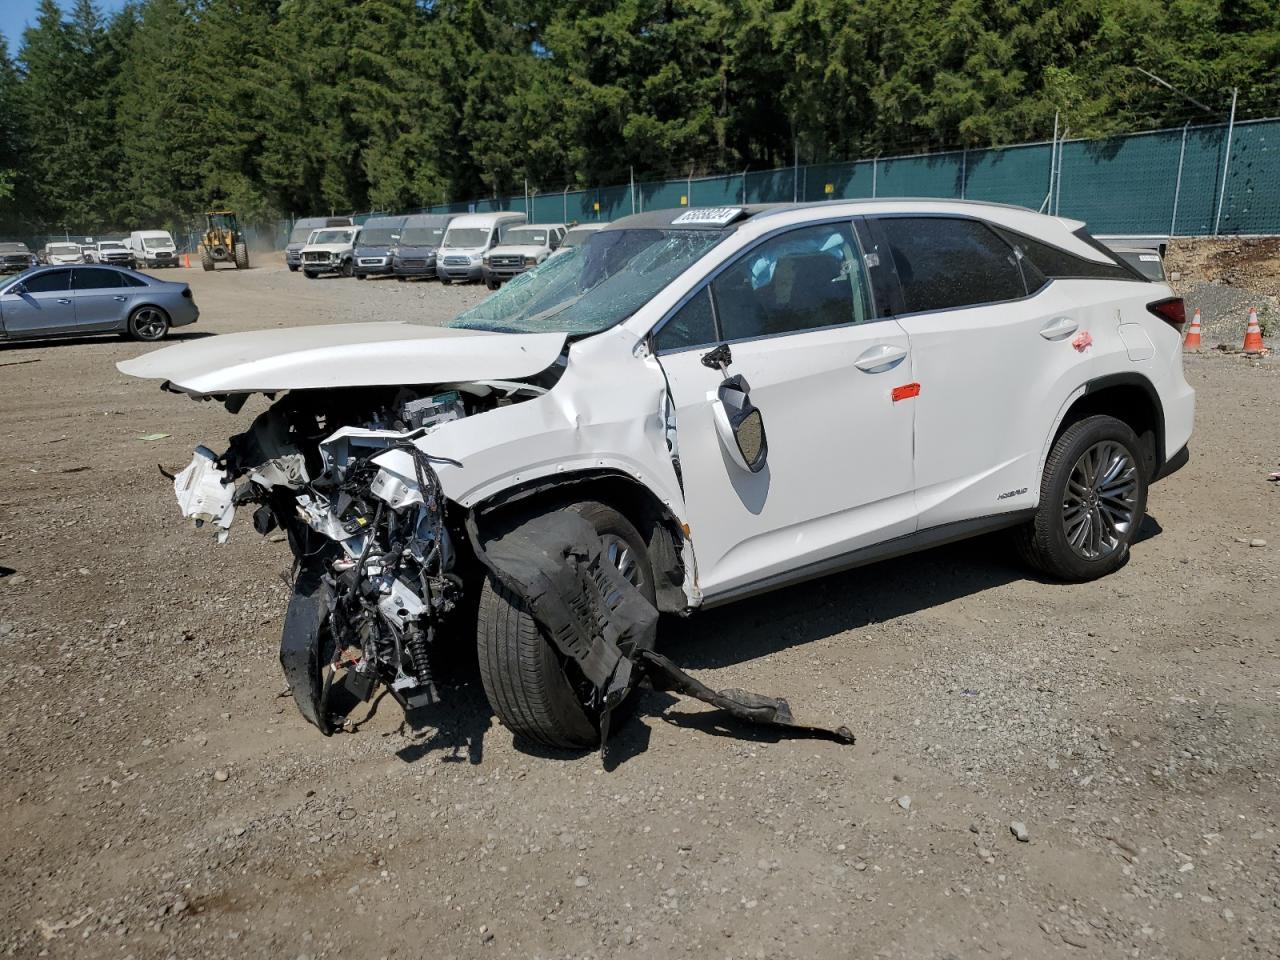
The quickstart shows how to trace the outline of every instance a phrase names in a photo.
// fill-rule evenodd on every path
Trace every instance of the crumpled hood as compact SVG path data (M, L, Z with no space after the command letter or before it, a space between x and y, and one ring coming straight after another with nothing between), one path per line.
M444 328L398 322L372 322L289 328L226 334L173 345L117 364L117 369L130 376L168 381L172 388L199 395L258 392L271 393L285 390L430 383L527 377L546 369L560 356L567 338L564 333L506 334Z
M303 254L309 252L344 253L352 250L352 246L348 243L340 243L336 244L313 244L302 247Z

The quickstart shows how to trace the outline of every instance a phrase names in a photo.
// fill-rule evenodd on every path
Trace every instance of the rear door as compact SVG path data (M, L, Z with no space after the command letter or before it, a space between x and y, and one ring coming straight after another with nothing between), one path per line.
M131 300L136 288L124 286L121 273L103 267L78 267L73 269L72 288L76 312L76 328L83 332L123 329Z
M652 339L669 385L674 406L676 443L700 588L709 600L805 572L818 572L824 563L852 551L914 530L911 403L894 402L894 388L912 379L907 335L894 320L876 315L851 223L844 221L790 228L764 239L728 263L668 318ZM753 474L733 460L716 425L715 400L724 374L701 361L716 343L728 343L733 357L727 373L746 377L752 401L762 414L769 455L762 470Z
M72 271L69 267L44 271L27 277L20 283L10 283L0 298L0 311L6 336L14 339L64 334L75 330L75 310L70 288Z
M1081 376L1071 370L1089 362L1089 357L1073 347L1073 338L1097 318L1044 276L988 224L968 217L899 215L867 218L880 269L894 289L894 314L909 336L919 395L915 402L915 477L920 529L1032 507L1039 501L1039 460L1066 380Z

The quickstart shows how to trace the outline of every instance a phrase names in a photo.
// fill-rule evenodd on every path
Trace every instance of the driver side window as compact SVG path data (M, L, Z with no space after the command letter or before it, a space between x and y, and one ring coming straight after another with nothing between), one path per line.
M725 341L743 340L875 320L870 290L858 246L849 223L834 223L802 227L760 243L727 267L668 320L655 337L655 348L662 352Z
M873 318L869 293L858 247L849 224L833 223L805 227L771 238L746 253L712 281L711 287L723 340L734 341L863 322Z

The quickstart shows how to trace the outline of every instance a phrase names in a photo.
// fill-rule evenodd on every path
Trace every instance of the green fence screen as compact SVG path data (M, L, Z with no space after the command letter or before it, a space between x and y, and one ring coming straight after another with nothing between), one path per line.
M640 182L582 190L540 191L441 204L406 212L481 212L509 210L529 213L534 222L605 222L640 211L688 206L897 197L934 197L1007 203L1081 220L1096 234L1155 235L1280 234L1280 118L1239 122L1230 130L1229 163L1227 123L1131 134L1104 139L1067 141L1057 150L1048 142L993 148L739 172L715 176Z

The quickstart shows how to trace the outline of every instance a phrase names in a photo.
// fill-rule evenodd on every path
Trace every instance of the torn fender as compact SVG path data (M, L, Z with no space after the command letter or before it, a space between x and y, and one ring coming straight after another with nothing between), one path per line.
M593 527L577 513L561 511L537 516L482 536L473 513L466 524L476 554L495 578L524 601L546 637L565 658L573 660L596 691L592 703L584 705L598 717L601 749L606 750L612 711L645 675L656 687L689 696L722 709L739 720L781 729L793 735L822 738L851 745L856 739L846 726L832 728L796 722L786 700L735 689L714 691L653 650L659 613L602 555L600 540Z

